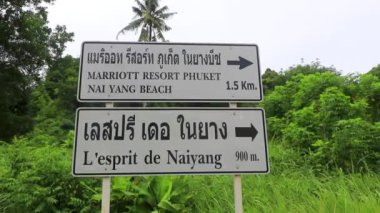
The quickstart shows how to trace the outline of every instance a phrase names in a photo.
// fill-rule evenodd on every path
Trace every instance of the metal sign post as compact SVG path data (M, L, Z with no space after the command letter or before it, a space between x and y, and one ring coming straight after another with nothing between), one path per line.
M234 181L234 191L235 213L243 213L243 208L241 174L269 173L266 129L264 110L255 108L237 108L237 102L260 102L263 98L258 46L254 44L181 43L94 42L83 42L82 47L77 98L79 102L106 102L106 108L78 108L76 117L75 136L72 172L74 176L89 177L102 177L102 212L110 212L111 176L190 174L232 174ZM113 108L113 102L231 102L228 108Z
M103 177L102 180L102 201L101 212L104 213L109 213L110 211L110 203L111 185L111 177ZM106 108L113 108L113 102L109 102L107 103L106 104Z
M234 199L235 209L235 213L242 213L243 211L243 206L242 193L242 189L241 176L239 175L235 175L233 176L234 194ZM236 109L237 107L237 103L229 103L229 107L233 109Z
M102 195L101 212L104 213L109 213L110 211L110 202L111 184L111 177L103 177L102 180Z

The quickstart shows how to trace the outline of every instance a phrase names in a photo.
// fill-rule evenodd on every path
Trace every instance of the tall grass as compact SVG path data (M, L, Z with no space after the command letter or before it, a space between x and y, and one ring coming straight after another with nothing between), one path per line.
M287 151L278 145L271 145L271 173L267 175L245 175L242 177L243 185L243 198L244 212L356 212L380 212L380 175L375 173L361 174L345 174L341 171L321 173L312 170L306 159L294 159L294 151ZM232 176L195 176L192 182L194 193L195 212L234 212Z
M300 154L295 151L277 144L270 144L270 163L271 173L266 175L246 175L242 176L243 186L243 204L245 213L258 212L331 212L364 212L375 213L380 212L380 174L376 173L354 174L346 174L339 170L333 171L325 171L322 166L315 170L311 165L310 158L302 158ZM42 147L35 149L28 146L19 146L3 144L0 148L0 212L12 212L6 207L11 205L12 209L25 209L34 210L41 200L48 204L47 198L57 199L56 209L61 211L70 210L74 212L81 210L87 212L96 211L100 205L100 187L98 179L88 179L79 181L69 175L70 165L67 150L50 146ZM170 212L157 207L160 203L173 204L172 207L178 207L178 212L210 212L215 213L234 212L233 183L233 176L177 176L176 177L160 177L158 182L149 185L140 178L132 183L141 181L140 185L142 190L131 190L131 178L114 178L111 204L114 212L122 212L146 201L146 195L154 195L157 205L150 206L149 211L134 211L138 212L151 212L151 209L155 209L159 212ZM12 171L18 171L17 176L11 176ZM33 205L25 204L27 200L30 204L33 200ZM16 159L10 162L9 158ZM18 164L9 164L14 161ZM162 194L169 196L156 196ZM173 182L165 181L166 178Z

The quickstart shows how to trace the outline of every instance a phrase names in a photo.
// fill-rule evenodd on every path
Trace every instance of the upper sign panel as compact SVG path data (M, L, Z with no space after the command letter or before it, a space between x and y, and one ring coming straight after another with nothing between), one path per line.
M82 48L78 94L78 101L98 101L103 102L118 101L183 101L195 102L199 101L218 102L226 101L245 102L254 102L262 100L262 86L257 45L251 44L204 44L182 43L139 43L105 42L84 42Z

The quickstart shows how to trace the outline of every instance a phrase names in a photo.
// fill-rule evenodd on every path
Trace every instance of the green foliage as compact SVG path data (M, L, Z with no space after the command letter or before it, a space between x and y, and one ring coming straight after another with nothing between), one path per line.
M263 81L263 85L265 94L266 95L273 91L275 87L280 86L282 86L296 76L302 74L302 75L319 74L325 73L327 72L333 74L338 75L338 72L332 67L323 67L317 59L317 62L313 62L309 65L297 65L293 67L290 67L287 71L278 73L276 71L269 69L266 70L262 77Z
M312 166L318 169L333 169L337 167L350 172L376 171L380 168L379 156L378 135L380 131L373 122L378 121L379 117L380 102L379 95L380 82L378 78L370 74L365 74L357 76L352 75L344 77L328 70L315 72L309 70L310 66L303 67L299 66L288 71L292 74L283 74L292 76L281 86L276 86L266 97L262 105L266 110L268 122L269 136L274 140L285 144L287 148L296 149L304 156L308 156L312 161Z
M380 209L379 196L377 192L379 186L378 175L365 175L367 176L353 175L347 176L341 173L325 176L315 176L313 173L306 170L291 170L282 175L270 176L248 176L244 178L245 192L244 200L245 206L245 212L288 212L290 208L296 212L376 212Z
M276 86L279 86L285 84L286 80L284 75L279 74L275 71L270 69L267 69L262 76L263 86L264 90L264 94L268 94L271 90L272 92Z
M270 153L271 174L264 176L244 176L244 206L246 212L286 212L290 209L301 212L380 212L380 179L378 174L380 166L380 95L379 66L372 69L368 74L341 76L334 69L323 67L317 62L310 65L298 65L280 73L268 69L263 76L266 97L262 105L266 109L270 142ZM78 105L76 98L77 75L79 60L69 56L62 58L66 42L71 41L73 34L66 32L65 26L57 26L54 31L47 26L47 13L41 2L51 3L50 0L36 0L20 1L0 1L0 60L0 139L10 141L14 135L25 135L13 138L13 145L0 141L0 212L99 212L101 199L100 179L72 178L71 173L71 157L74 133L74 112ZM176 177L141 177L113 178L111 201L111 212L233 212L232 178L228 176L180 176ZM158 1L147 0L132 9L138 17L121 31L141 28L140 41L165 40L161 32L171 29L163 22L175 13L167 13L168 7L158 8ZM151 106L175 106L175 103L152 103ZM209 106L208 103L195 103L190 106ZM41 79L40 73L47 74ZM33 127L33 131L23 134ZM212 106L224 106L219 103Z
M282 131L287 125L284 118L270 117L268 118L267 119L267 126L271 128L268 128L267 132L269 139L269 141L275 142L281 139L283 135L282 136Z
M35 86L40 82L41 78L40 74L57 59L65 48L65 43L72 40L73 33L67 33L65 26L58 26L54 32L48 27L47 13L46 8L42 6L45 3L52 3L52 0L18 0L14 1L1 1L0 6L0 104L0 139L10 141L13 136L23 134L30 130L33 124L29 106L30 95Z
M368 110L369 120L374 121L372 122L380 121L380 77L370 74L365 74L361 76L360 77L358 88L359 94L365 99L368 104L369 109Z
M376 76L378 78L380 78L380 64L376 65L378 66L372 68L368 73L369 74Z
M54 66L49 69L47 73L44 88L50 98L56 102L58 109L56 110L65 114L64 116L69 120L73 120L75 111L79 105L76 99L77 86L78 82L79 59L67 56L56 61Z
M46 141L42 142L43 146L30 146L30 141L26 138L15 139L13 146L4 144L0 148L2 154L0 158L1 165L0 192L1 190L0 199L1 212L64 212L71 211L78 212L82 210L86 207L93 207L84 212L91 212L91 209L98 208L99 203L93 202L90 198L92 192L89 192L81 185L99 183L99 181L89 180L83 181L72 177L70 173L71 163L70 158L71 154L71 150L57 146L50 146L51 142ZM41 137L40 135L39 140L50 140L49 136Z
M127 211L136 212L155 212L159 213L170 212L190 212L188 204L192 196L191 191L187 182L189 179L186 177L134 177L132 178L114 178L113 182L111 202L111 209L116 212L123 212Z
M319 99L318 107L317 107L320 126L321 126L320 133L323 139L327 139L330 138L332 133L334 124L340 120L347 119L350 114L350 98L342 93L343 92L336 87L327 88L320 96Z
M289 123L287 127L282 130L283 137L282 138L285 143L290 147L301 150L306 153L311 146L311 145L317 137L314 133L308 130L304 127L302 127L294 123Z
M317 60L310 63L312 64L298 65L291 67L285 72L283 72L283 74L286 78L286 80L290 80L294 76L301 74L306 75L316 74L327 73L325 72L332 73L338 75L338 73L335 68L331 67L322 66L318 58Z
M265 101L261 103L261 106L265 108L266 112L266 114L268 118L273 117L281 118L285 116L285 115L291 108L291 101L289 100L292 96L291 91L288 86L277 86L275 90L269 95L265 97Z
M172 29L164 22L176 13L172 13L166 12L170 9L166 6L159 8L159 0L145 0L142 2L136 0L138 7L132 7L133 11L136 15L133 21L126 26L117 34L116 39L121 34L122 34L126 31L136 30L140 29L140 35L138 40L141 41L158 41L156 40L166 41L164 37L163 33Z
M379 144L380 138L380 129L368 122L361 119L360 117L356 119L342 120L336 124L336 130L332 138L334 142L333 151L334 156L338 164L342 165L353 165L353 169L357 168L360 170L364 169L368 169L376 171L380 171L380 167L377 166L380 165L380 148Z
M314 105L310 105L312 106L305 107L299 110L289 112L291 116L292 120L295 124L304 128L308 131L314 131L319 128L320 125L319 120L318 113L316 113L316 110Z
M270 150L271 174L256 176L250 175L242 176L243 190L243 200L244 212L289 212L289 208L293 212L362 212L376 212L380 211L380 180L379 175L374 173L362 174L353 174L347 175L340 171L336 171L328 173L319 173L311 169L310 163L303 158L297 157L297 152L287 149L279 144L271 145ZM197 195L194 198L194 212L234 212L233 193L233 181L231 176L198 176L193 178L193 189Z
M334 87L341 88L343 85L344 79L334 74L329 72L324 73L320 74L300 75L296 76L298 78L294 79L300 82L297 85L297 91L294 95L293 107L296 109L300 109L319 99L319 95L323 93L326 89L330 87Z
M66 43L69 42L73 41L74 33L68 33L66 30L66 26L62 26L58 25L59 26L56 26L53 32L52 32L48 41L48 45L50 48L50 55L51 55L48 61L50 67L54 67L55 65L57 68L57 63L62 59L64 50L66 49Z
M31 110L34 115L34 130L30 134L34 135L47 134L55 138L54 143L63 143L66 135L69 131L74 129L74 124L75 110L79 105L76 99L77 79L77 72L79 64L79 60L71 57L70 55L56 61L56 65L48 70L46 80L37 87L34 90L31 95Z

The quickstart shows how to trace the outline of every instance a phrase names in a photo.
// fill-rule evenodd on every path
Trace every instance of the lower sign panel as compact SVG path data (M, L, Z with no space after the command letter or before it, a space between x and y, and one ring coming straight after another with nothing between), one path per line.
M75 144L73 154L73 176L110 176L143 175L184 174L206 174L223 173L227 174L262 173L269 173L265 119L264 110L245 108L241 109L217 108L198 109L176 108L81 108L77 110Z

